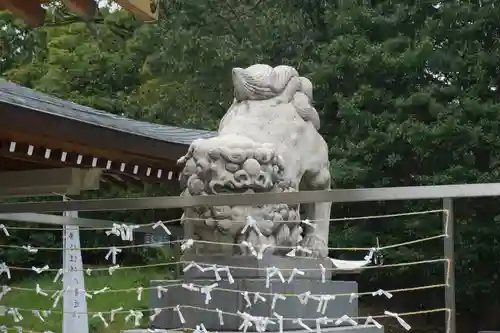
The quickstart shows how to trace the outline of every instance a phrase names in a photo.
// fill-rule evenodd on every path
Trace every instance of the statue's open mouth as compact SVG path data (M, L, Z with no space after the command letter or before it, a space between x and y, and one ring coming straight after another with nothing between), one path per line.
M247 141L227 143L214 138L199 142L192 147L186 158L186 165L183 173L182 186L186 188L190 195L238 193L253 193L275 191L284 191L292 187L283 178L284 165L282 160L272 147L267 144L259 144Z
M201 147L195 147L186 162L182 182L186 189L184 195L210 195L238 193L279 192L296 191L295 187L283 178L284 165L281 159L270 146L246 142L221 145L216 139L209 139L204 141ZM222 206L203 208L196 210L200 223L204 223L210 230L216 230L223 235L232 235L236 238L230 240L234 243L239 243L251 240L252 244L265 244L275 246L274 252L279 252L279 247L285 247L298 242L302 236L298 206L291 206L284 204L254 205L250 201L247 206ZM241 231L245 226L248 216L257 222L258 232L252 228L242 234ZM204 236L198 235L202 240ZM213 234L208 237L213 239Z

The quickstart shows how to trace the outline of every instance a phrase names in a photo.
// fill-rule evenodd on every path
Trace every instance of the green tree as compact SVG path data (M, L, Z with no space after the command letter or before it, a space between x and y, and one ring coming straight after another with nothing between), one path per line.
M318 91L316 96L323 120L325 135L331 147L332 171L338 187L369 187L498 182L498 141L496 137L499 120L497 86L498 56L498 29L494 22L499 9L491 2L448 2L438 5L432 1L409 2L380 1L370 7L353 2L339 6L330 6L326 12L325 19L330 39L316 49L320 59L313 75ZM468 200L457 203L457 267L459 311L463 318L473 316L485 328L498 325L497 318L484 308L498 309L495 294L498 290L496 263L499 258L496 199ZM347 226L349 231L331 236L334 242L352 243L370 238L369 232L394 242L438 232L439 224L432 225L429 220L420 218L383 224L371 222ZM428 207L435 208L438 203L414 204L393 203L373 206L364 205L366 211L389 212ZM418 258L440 250L439 244L425 252L399 250L388 255ZM409 284L419 280L419 273L412 277L405 274L394 280ZM425 275L437 275L433 270Z

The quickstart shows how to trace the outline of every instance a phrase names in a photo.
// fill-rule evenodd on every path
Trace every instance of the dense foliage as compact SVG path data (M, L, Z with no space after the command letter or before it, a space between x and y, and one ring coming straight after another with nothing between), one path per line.
M333 178L339 188L494 182L499 178L500 142L497 137L500 129L500 98L497 91L500 66L498 48L500 6L491 0L473 1L386 0L356 1L279 0L253 1L170 0L162 3L164 14L156 24L141 24L124 12L104 9L94 30L84 23L65 24L59 17L51 27L29 31L7 13L2 13L0 69L4 77L24 85L103 110L159 123L213 129L231 101L230 68L259 62L292 65L314 82L316 107L321 115L323 135L329 143ZM499 261L500 212L495 199L462 200L457 203L457 266L459 317L466 325L468 319L486 329L500 324L498 317ZM440 217L427 215L418 217L339 223L332 226L331 245L372 246L378 236L383 245L441 233ZM332 215L365 215L439 208L440 202L401 203L334 206ZM422 285L422 280L442 282L442 267L428 269L390 271L370 278L392 285ZM405 261L442 256L442 243L438 241L424 245L388 251L385 258ZM442 301L442 295L434 293L433 302ZM21 241L29 235L17 234Z

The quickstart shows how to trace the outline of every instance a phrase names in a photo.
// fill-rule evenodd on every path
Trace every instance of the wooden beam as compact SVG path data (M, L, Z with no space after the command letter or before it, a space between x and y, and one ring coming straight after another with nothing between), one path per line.
M78 194L83 190L95 190L99 188L99 181L101 176L102 170L98 169L92 169L88 170L72 168L60 168L58 169L32 170L30 171L16 171L0 173L0 197L32 196L51 195L55 193L64 194Z
M89 20L95 17L98 8L97 3L93 0L63 0L63 2L66 6L71 11L84 18L85 19Z
M55 168L67 167L86 168L99 168L119 175L124 174L153 183L169 181L176 182L181 168L176 167L173 171L168 165L134 162L128 162L95 156L77 152L65 150L59 148L42 146L37 146L33 144L8 140L0 138L0 155L7 158L40 163Z
M104 180L105 178L107 182L124 190L128 189L127 188L127 184L123 181L122 180L117 178L116 175L112 174L104 174L103 177Z
M0 0L0 7L7 10L11 12L16 16L20 18L27 23L30 27L37 27L42 26L44 22L45 14L44 9L41 7L40 0Z
M128 163L153 164L166 164L175 165L176 163L168 161L162 161L141 156L134 154L123 153L115 150L103 149L99 146L70 141L63 137L59 136L50 137L48 136L41 136L34 131L28 131L27 129L19 130L11 130L6 128L4 123L0 123L0 141L28 142L34 144L38 147L56 147L67 152L76 151L84 155L97 156L105 156L109 159L114 160L121 160Z
M159 6L160 0L115 0L115 2L144 21L153 21L158 19L159 11Z
M119 174L119 176L124 183L130 184L135 187L142 189L144 189L144 183L139 179L141 178L130 176L132 175L124 174ZM112 174L116 174L112 171L108 171L108 173Z
M27 170L40 169L51 168L49 165L37 162L38 161L31 161L19 160L19 159L2 156L0 151L0 172L7 171L20 171Z
M140 160L147 159L163 164L168 161L176 163L177 159L185 155L189 145L170 142L137 134L133 134L111 128L93 125L80 121L21 107L4 102L0 102L0 133L18 140L26 142L34 142L33 137L36 137L36 142L50 147L49 140L54 141L62 148L72 150L62 145L77 147L76 151L85 153L85 147L92 148L93 154L115 159L123 159L127 157ZM16 138L11 134L21 135L22 137ZM44 126L35 126L31 124L44 124Z
M0 11L5 10L7 10L5 3L8 1L0 0ZM43 5L48 3L52 0L39 0L40 4L41 4Z

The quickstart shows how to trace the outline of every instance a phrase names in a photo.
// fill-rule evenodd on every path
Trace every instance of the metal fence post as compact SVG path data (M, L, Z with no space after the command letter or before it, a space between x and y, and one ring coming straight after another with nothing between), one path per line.
M443 216L443 226L446 236L444 239L444 255L447 260L444 271L446 284L445 291L445 305L447 309L445 321L446 323L446 333L456 333L456 312L455 289L455 272L454 249L454 225L455 227L453 204L453 199L449 198L443 198L442 201L444 213Z

